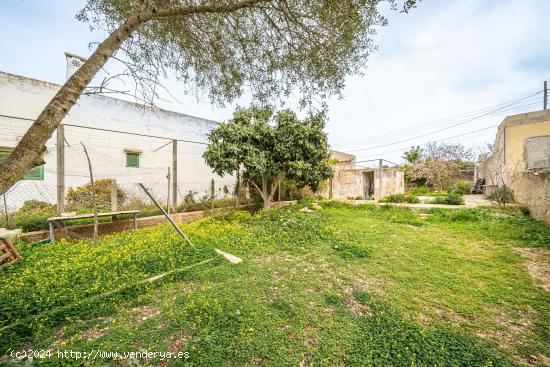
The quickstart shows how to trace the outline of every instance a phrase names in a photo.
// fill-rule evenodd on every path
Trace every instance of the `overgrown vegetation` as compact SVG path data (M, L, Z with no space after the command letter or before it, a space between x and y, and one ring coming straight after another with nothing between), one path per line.
M48 226L47 219L58 215L56 205L44 201L34 200L27 200L17 212L8 213L8 220L4 212L0 217L0 227L13 229L20 228L25 232L47 230ZM236 199L224 191L227 197L211 199L210 193L206 191L201 194L195 191L189 191L184 197L183 202L178 205L178 212L187 212L204 210L236 207ZM162 215L158 207L141 196L131 195L117 186L118 206L119 210L140 210L139 217ZM75 188L69 188L66 200L68 210L74 210L77 215L92 213L91 202L91 184L86 184ZM112 180L108 179L96 180L96 192L98 203L98 212L111 212L111 198L110 200ZM92 218L86 219L71 220L72 225L94 223ZM111 217L99 217L99 222L112 221ZM239 205L249 205L251 201L242 198Z
M492 192L486 196L487 199L496 202L499 206L504 207L506 204L514 202L514 194L512 189L505 185L503 185L498 187Z
M397 194L392 194L384 197L379 200L380 202L395 203L419 203L420 201L416 196L412 195L406 195L399 193Z
M322 183L332 176L332 170L328 162L330 157L327 137L324 131L325 117L323 113L310 114L305 119L299 119L294 111L287 109L275 112L271 109L252 106L248 108L238 108L230 120L221 124L208 134L209 145L203 155L205 161L220 177L228 174L242 176L249 186L263 200L264 208L269 209L283 177L292 182L298 188L308 187L314 192L318 191Z
M96 197L96 204L99 211L110 211L111 203L111 194L112 186L116 185L117 200L122 205L126 197L126 193L118 186L114 180L110 179L99 179L94 182ZM90 208L92 201L92 193L91 184L89 183L76 187L69 187L65 196L67 211L77 211L83 208Z
M450 194L446 196L436 196L430 203L434 204L455 205L464 205L464 200L461 196L452 194Z
M43 201L35 200L29 200L24 202L21 208L14 213L7 213L7 220L4 212L0 219L0 227L13 229L14 228L20 228L26 232L45 229L48 227L47 218L51 217L56 215L56 206Z
M462 180L458 180L458 181L454 183L448 191L449 195L459 196L471 194L471 188L472 184L470 181Z
M550 298L529 275L514 247L550 247L550 228L526 216L520 209L481 208L453 210L433 209L420 214L396 206L353 205L331 201L321 203L322 209L306 214L296 208L262 211L255 215L239 211L223 212L183 227L196 246L192 251L169 227L163 226L104 237L94 249L89 241L64 242L32 248L18 244L26 260L1 272L5 282L16 286L0 288L0 343L3 352L22 346L35 349L169 350L189 352L188 364L200 366L239 365L374 365L509 366L512 362L537 364L549 357L547 349ZM213 256L213 246L245 259L235 266L220 259L164 278L158 283L130 288L103 298L88 300L89 296L124 286L163 272L188 266ZM6 330L1 328L19 320L19 326ZM58 306L77 304L54 313ZM158 358L147 363L161 364ZM129 365L144 361L128 360Z

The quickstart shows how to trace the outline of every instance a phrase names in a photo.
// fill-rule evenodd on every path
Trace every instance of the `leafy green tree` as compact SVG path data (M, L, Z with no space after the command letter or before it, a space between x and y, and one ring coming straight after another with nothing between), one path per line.
M420 147L421 146L413 146L407 151L403 153L402 158L409 164L414 164L422 158L422 151Z
M324 116L320 114L311 115L302 120L298 119L295 113L287 109L273 114L272 109L251 107L246 109L237 109L230 121L221 124L209 134L209 144L203 156L207 164L219 175L234 174L240 169L244 177L261 196L266 209L270 208L272 199L283 177L292 181L299 187L307 186L313 191L317 191L321 183L333 174L328 162L329 154L327 137L323 130L324 126Z
M0 195L4 193L30 169L43 163L42 156L45 151L45 144L95 76L111 57L123 61L129 70L122 74L134 78L136 87L150 86L141 94L148 100L157 94L156 81L173 71L188 91L204 90L212 101L219 104L239 98L246 87L256 101L264 103L294 91L300 94L304 103L316 96L324 97L341 93L346 76L363 73L367 58L375 46L372 39L376 26L385 25L387 20L377 10L379 3L388 3L395 8L401 2L404 12L415 5L416 0L318 0L314 1L292 0L89 0L76 18L107 32L107 38L96 47L92 54L64 84L39 115L7 160L0 164ZM110 91L103 82L94 91Z

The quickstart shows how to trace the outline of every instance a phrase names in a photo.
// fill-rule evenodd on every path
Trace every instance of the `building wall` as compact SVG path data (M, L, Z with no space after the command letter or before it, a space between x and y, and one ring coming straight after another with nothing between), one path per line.
M550 152L550 111L546 110L511 116L505 119L498 129L492 154L478 164L478 177L486 179L487 191L493 190L499 186L506 185L514 190L515 198L517 202L528 207L533 217L550 222L550 163L550 157L543 158L544 152ZM532 169L535 165L539 169Z
M339 170L334 177L334 181L336 189L334 191L335 195L334 196L335 199L347 199L364 198L364 191L363 172L370 172L374 174L374 199L380 199L379 172L377 169L353 169L351 170ZM404 172L400 170L384 168L383 173L383 197L391 194L404 193Z
M88 149L96 178L114 178L123 185L134 187L138 181L163 188L167 187L167 168L172 165L172 144L154 152L170 140L108 132L76 127L70 125L98 128L193 141L206 142L206 134L218 125L214 121L149 107L105 96L81 96L63 121L66 141L65 154L66 187L81 185L89 181L87 164L80 143L84 143ZM55 84L0 72L0 147L14 147L38 115L61 86ZM202 192L208 190L210 178L215 178L217 187L235 183L230 175L223 178L213 174L201 157L206 145L189 143L178 141L178 181L182 195L191 190ZM20 181L7 195L10 207L17 207L22 201L32 198L56 202L56 138L55 134L46 144L44 181ZM126 167L126 149L142 150L139 169ZM28 193L15 195L14 191Z
M378 184L379 176L379 171L377 170L374 171L374 181L375 187L374 194L376 198L381 198L393 194L404 193L405 186L404 181L404 171L395 169L383 169L383 192L380 196L380 189Z

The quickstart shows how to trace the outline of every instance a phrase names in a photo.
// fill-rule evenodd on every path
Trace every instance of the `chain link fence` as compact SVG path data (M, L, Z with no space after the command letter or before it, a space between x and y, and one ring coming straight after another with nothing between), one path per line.
M32 239L49 237L89 238L93 236L94 210L94 195L99 235L165 222L163 214L139 185L143 184L154 198L168 214L192 213L204 210L237 206L236 179L230 176L221 177L213 174L201 157L207 145L195 142L179 141L163 138L133 135L129 133L117 133L65 127L62 147L49 145L45 157L46 164L40 168L41 172L32 179L21 180L0 198L0 227L11 229L20 228L25 232L39 232ZM248 194L241 192L239 201L241 205L246 203ZM94 180L94 189L92 190L90 170Z

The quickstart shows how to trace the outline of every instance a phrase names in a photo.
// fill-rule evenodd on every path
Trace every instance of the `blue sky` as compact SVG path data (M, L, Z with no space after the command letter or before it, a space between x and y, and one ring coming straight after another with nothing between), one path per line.
M332 98L328 101L329 117L327 128L331 145L336 149L355 152L360 159L384 158L395 161L400 159L401 151L411 145L424 143L431 140L444 140L463 143L476 148L494 139L495 128L488 128L501 122L506 115L542 109L541 94L509 107L499 106L499 110L479 118L488 111L480 109L525 97L542 90L543 80L550 78L550 0L424 0L409 15L387 10L389 26L380 28L375 40L380 49L370 57L366 76L348 78L343 99ZM88 43L101 40L106 36L100 32L90 32L88 25L75 21L74 16L84 3L80 0L0 0L0 70L62 84L65 77L65 62L63 53L67 51L87 57L90 53ZM220 108L210 105L207 100L183 95L181 86L171 78L165 84L180 101L160 101L161 107L189 114L220 120L229 118L236 104ZM237 104L248 105L248 99L245 95ZM452 119L443 119L457 114L465 114ZM287 105L295 107L295 101L290 100Z

